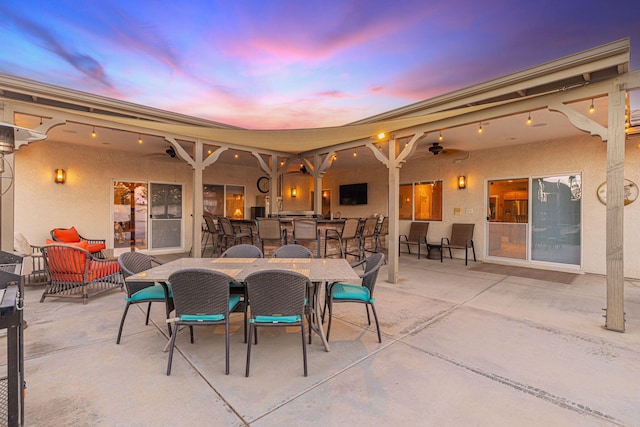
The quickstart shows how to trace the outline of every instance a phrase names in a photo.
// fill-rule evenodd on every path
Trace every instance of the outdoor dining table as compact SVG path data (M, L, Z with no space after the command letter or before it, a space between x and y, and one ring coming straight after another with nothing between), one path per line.
M157 282L166 288L169 277L173 272L187 268L202 268L221 272L230 276L240 283L250 274L255 272L274 269L294 271L306 276L315 287L316 296L313 300L314 306L312 311L313 327L320 337L326 351L331 351L322 326L319 296L320 286L325 282L340 282L360 283L360 278L346 259L292 258L181 258L125 278L130 282Z

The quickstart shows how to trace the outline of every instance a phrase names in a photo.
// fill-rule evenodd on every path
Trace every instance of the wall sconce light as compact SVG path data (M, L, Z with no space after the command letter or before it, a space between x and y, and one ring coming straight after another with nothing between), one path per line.
M466 187L466 178L464 175L460 175L459 177L458 175L458 189L465 189Z
M54 174L54 182L57 184L64 184L66 179L66 174L64 170L65 169L55 169Z
M291 187L291 197L293 198L297 197L297 190L295 186L293 187Z
M328 193L327 191L323 191L322 193L322 197L323 199L327 199L328 197Z

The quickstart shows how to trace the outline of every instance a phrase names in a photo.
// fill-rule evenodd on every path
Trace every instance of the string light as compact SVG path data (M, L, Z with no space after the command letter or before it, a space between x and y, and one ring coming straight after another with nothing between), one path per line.
M96 138L97 136L95 129L95 125L92 130L91 136L93 137L91 138Z
M357 157L357 151L354 147L353 157Z
M440 130L438 140L440 142L442 142L444 138L443 139L442 133Z
M143 141L140 134L139 133L138 144L142 144L143 142Z
M531 114L529 111L528 117L526 121L526 123L529 127L532 123Z
M482 125L483 124L479 123L478 132L477 130L478 134L482 134L483 130Z
M591 103L591 104L589 108L589 112L590 114L594 114L595 112L595 108L594 103L592 98Z

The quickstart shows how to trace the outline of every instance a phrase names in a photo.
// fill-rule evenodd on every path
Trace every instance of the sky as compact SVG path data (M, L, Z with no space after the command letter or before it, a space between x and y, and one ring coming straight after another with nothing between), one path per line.
M342 125L515 72L627 37L631 39L631 70L640 69L640 0L390 0L188 0L184 1L118 0L0 0L0 73L251 129L288 129Z

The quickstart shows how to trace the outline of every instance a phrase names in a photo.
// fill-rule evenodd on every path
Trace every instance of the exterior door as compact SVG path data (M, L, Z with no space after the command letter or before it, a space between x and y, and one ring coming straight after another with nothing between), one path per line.
M148 204L148 184L143 182L118 181L114 181L113 186L113 219L114 223L113 246L116 249L124 248L137 249L146 249L148 240L147 232Z
M529 213L529 178L518 178L516 179L496 180L488 181L487 223L488 249L487 253L489 257L496 257L523 260L527 260Z

